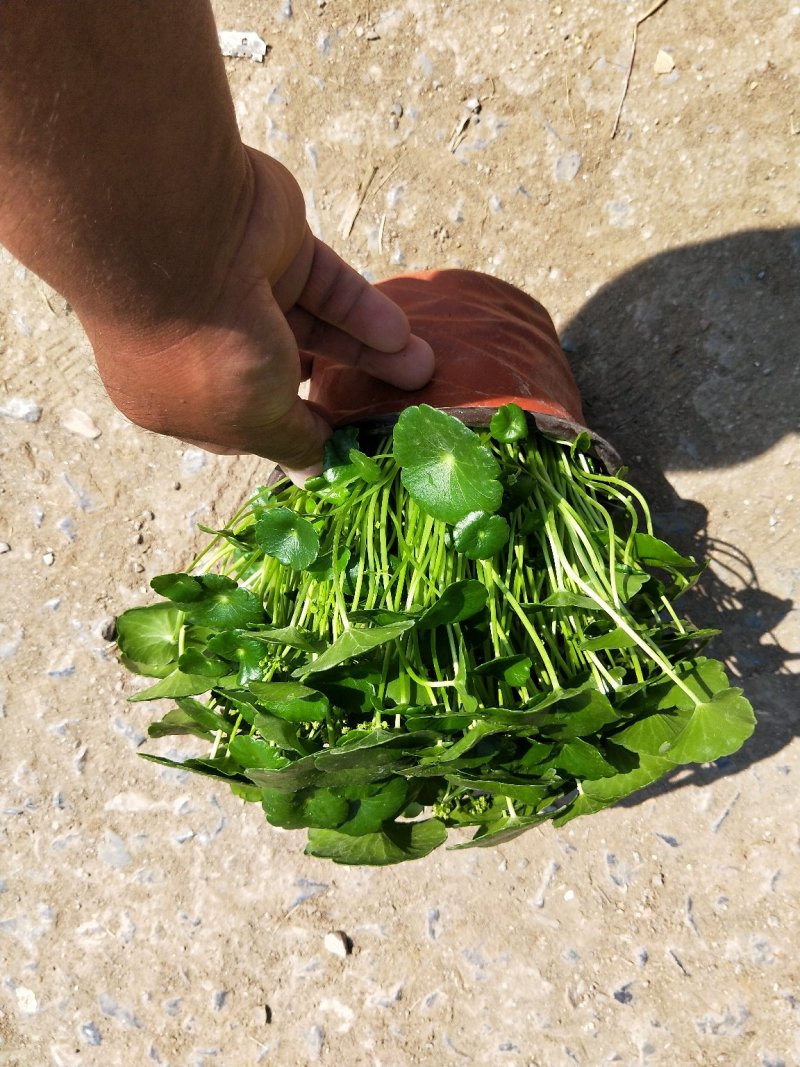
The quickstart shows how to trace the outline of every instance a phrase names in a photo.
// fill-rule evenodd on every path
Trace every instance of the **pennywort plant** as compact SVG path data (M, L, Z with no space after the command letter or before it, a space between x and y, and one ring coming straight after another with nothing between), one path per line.
M157 680L132 700L173 699L174 706L148 728L151 737L189 733L207 742L208 753L179 762L151 754L144 758L221 779L241 798L260 804L272 825L308 831L306 853L349 864L386 864L423 857L445 841L451 828L472 828L471 838L458 833L455 848L493 845L550 819L557 825L611 805L683 764L713 760L737 750L754 729L753 711L739 689L731 687L722 664L701 654L713 631L696 629L676 612L675 602L703 569L655 536L645 499L619 474L607 474L593 457L588 433L568 442L542 436L518 407L509 403L478 433L443 411L424 406L406 408L385 438L370 449L353 426L336 432L326 447L324 472L301 489L286 480L260 489L225 529L217 531L189 571L152 578L161 602L125 612L118 620L119 648L130 670Z

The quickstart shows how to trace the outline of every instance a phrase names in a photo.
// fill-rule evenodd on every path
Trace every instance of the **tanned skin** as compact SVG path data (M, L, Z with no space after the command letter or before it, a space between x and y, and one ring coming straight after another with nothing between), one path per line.
M222 453L254 453L298 472L318 464L330 428L322 416L296 395L317 354L360 367L376 377L407 389L420 388L433 374L433 355L428 344L411 334L405 314L309 232L300 186L281 164L241 142L210 4L202 0L1 0L0 5L0 244L68 299L90 340L105 387L117 407L137 425Z

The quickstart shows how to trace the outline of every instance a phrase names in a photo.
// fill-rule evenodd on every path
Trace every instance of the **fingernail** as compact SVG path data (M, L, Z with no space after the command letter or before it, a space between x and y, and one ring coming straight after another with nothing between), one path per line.
M322 463L319 463L303 470L292 470L282 467L284 474L298 487L303 488L308 479L320 475L323 469Z

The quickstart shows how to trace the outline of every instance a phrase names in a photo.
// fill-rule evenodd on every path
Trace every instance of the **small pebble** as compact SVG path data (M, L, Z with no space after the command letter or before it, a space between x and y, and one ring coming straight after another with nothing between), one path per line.
M16 987L15 992L18 1007L21 1013L28 1015L35 1014L38 1010L38 1002L36 996L33 991L26 987L21 985Z
M352 947L350 940L344 932L340 931L332 931L325 935L324 942L324 947L328 952L341 958L345 958L350 954Z
M93 1022L89 1022L80 1026L80 1033L85 1042L91 1046L99 1046L103 1040L97 1027Z
M206 466L208 459L208 454L200 449L189 448L184 452L182 460L182 467L185 473L196 473Z
M581 153L574 151L569 151L559 156L555 165L554 172L556 181L562 183L568 183L574 180L580 169L582 161Z
M10 552L11 548L10 544L6 542L0 542L0 554L4 554Z
M93 440L99 437L102 432L90 416L80 409L73 408L66 415L62 417L61 422L62 427L71 433L89 440Z
M53 565L55 561L55 554L51 551L46 551L42 557L42 561L44 565L49 567Z
M259 35L251 31L232 31L220 31L218 35L222 54L227 57L248 59L252 61L262 63L267 52L267 44Z
M272 1010L268 1004L258 1004L252 1012L252 1018L253 1024L258 1026L271 1024L272 1020Z
M675 63L671 55L666 51L662 49L657 53L653 69L655 73L661 75L669 74L675 69Z
M0 415L13 420L36 423L41 419L42 407L34 401L21 397L10 397L0 408Z

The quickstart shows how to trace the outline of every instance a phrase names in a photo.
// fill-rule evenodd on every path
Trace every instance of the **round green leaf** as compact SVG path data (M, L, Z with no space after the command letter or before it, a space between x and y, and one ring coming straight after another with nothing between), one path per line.
M370 865L381 866L425 857L447 839L447 832L443 823L436 818L416 822L387 824L383 831L356 837L335 830L313 829L309 831L306 854L329 859L341 864Z
M170 599L184 611L191 622L210 627L239 627L257 624L263 621L263 607L257 596L227 576L213 573L202 574L194 576L183 573L158 575L151 580L151 586L161 595Z
M507 443L526 439L528 435L528 427L525 414L517 404L510 403L500 407L490 420L490 432L493 438L500 442Z
M453 538L456 549L471 559L487 559L493 556L507 543L510 531L507 521L501 516L488 514L482 511L476 511L469 514L455 525Z
M178 639L183 617L179 609L171 604L160 603L154 605L130 609L119 616L116 621L118 647L129 662L135 665L136 672L147 676L163 676L178 659Z
M247 685L250 681L261 680L263 673L262 663L268 655L268 649L263 642L251 636L245 630L225 630L211 637L208 642L208 648L214 653L238 664L238 680L240 685Z
M358 441L358 430L352 425L337 429L325 443L323 458L323 471L326 472L337 467L347 467L350 463L350 450L357 449Z
M662 754L665 758L680 764L709 762L737 751L753 732L755 725L755 718L751 706L739 688L729 688L721 692L714 693L711 699L695 707L687 724Z
M296 570L303 570L315 561L320 545L318 533L308 520L297 515L288 508L278 507L267 511L258 519L255 529L256 542L264 552Z
M210 573L197 576L196 580L201 591L201 597L185 606L188 619L202 626L225 629L253 625L263 622L264 614L260 599L252 592L226 576Z
M502 487L498 479L499 467L495 459L476 434L457 419L426 405L404 409L393 431L393 454L401 469L401 480L416 503L431 516L449 523L456 523L473 511L495 512L501 504Z

